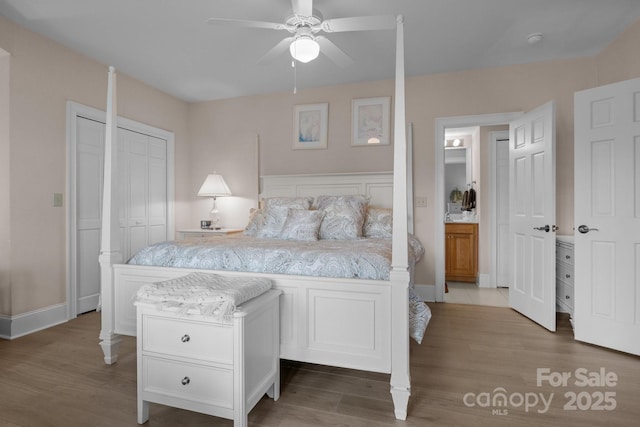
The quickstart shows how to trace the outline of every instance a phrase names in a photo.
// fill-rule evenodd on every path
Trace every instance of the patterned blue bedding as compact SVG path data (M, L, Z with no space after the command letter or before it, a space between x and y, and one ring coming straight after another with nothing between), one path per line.
M334 240L300 241L256 238L239 233L222 237L161 242L142 249L129 260L129 264L201 269L238 271L341 278L388 280L391 266L391 239L371 238L352 240ZM411 267L420 260L424 253L424 247L415 237L409 235L409 260Z
M222 270L342 278L388 280L391 267L392 244L389 238L366 238L354 240L332 240L300 241L256 238L239 233L222 237L194 239L158 243L144 248L129 260L129 264L215 270ZM418 298L412 286L409 290L409 327L411 337L420 344L431 316L430 308ZM409 262L411 271L424 254L424 246L413 236L409 234Z

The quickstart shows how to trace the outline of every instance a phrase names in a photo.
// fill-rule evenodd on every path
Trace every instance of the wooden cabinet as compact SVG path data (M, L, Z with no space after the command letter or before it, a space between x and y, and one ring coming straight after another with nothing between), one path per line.
M574 298L574 244L570 237L561 237L559 236L556 241L556 303L557 311L570 314L570 321L573 326Z
M450 281L471 282L476 283L478 257L477 253L478 223L445 223L445 280Z
M270 290L238 307L229 322L220 322L193 312L185 315L170 311L161 311L149 304L137 305L137 383L138 423L142 424L149 419L149 402L153 402L234 420L234 427L247 427L248 414L265 393L276 400L279 396L280 382L279 335L279 290Z

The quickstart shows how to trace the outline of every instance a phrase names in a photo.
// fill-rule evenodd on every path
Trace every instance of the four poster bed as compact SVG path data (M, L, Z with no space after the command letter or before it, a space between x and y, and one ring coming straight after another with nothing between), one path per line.
M388 261L359 260L345 262L367 267L379 263L384 264L379 275L363 275L361 269L349 274L310 272L304 265L297 270L268 272L248 271L243 267L219 269L216 265L205 270L199 265L184 264L177 266L139 265L153 263L154 254L140 255L129 263L123 263L119 242L117 178L117 155L114 69L110 67L105 150L105 172L103 202L101 265L101 296L102 324L100 336L105 362L111 364L117 361L120 335L136 335L136 312L132 299L141 286L184 276L192 272L207 271L234 277L261 277L270 279L274 288L283 291L280 300L280 358L377 372L390 373L390 386L396 418L406 420L410 386L409 353L410 327L410 297L412 293L412 267L422 254L408 234L408 196L412 196L407 180L411 160L408 154L404 107L405 103L403 41L403 20L399 15L397 22L394 152L394 171L382 173L280 176L262 177L262 199L275 201L309 199L309 207L327 197L344 202L346 196L352 202L354 195L364 196L368 210L385 209L392 216L388 239L370 239L379 252L387 253ZM329 255L337 251L337 240L329 240ZM358 254L362 251L355 246L344 251ZM295 213L290 206L285 214L287 218ZM274 240L270 246L277 247L282 242ZM270 259L280 259L282 250ZM332 264L321 259L314 264ZM242 241L246 236L236 236L235 241ZM173 250L162 246L161 253ZM360 240L354 239L347 244L357 244ZM299 248L288 252L301 253ZM323 242L303 242L307 245Z

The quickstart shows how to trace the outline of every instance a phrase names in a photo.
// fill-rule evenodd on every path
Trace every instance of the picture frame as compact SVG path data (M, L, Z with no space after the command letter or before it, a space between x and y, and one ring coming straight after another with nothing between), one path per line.
M320 103L318 104L312 104L296 105L294 109L293 149L327 149L328 119L328 103Z
M389 145L391 141L390 134L390 112L391 96L383 97L352 99L352 133L351 146L372 146Z

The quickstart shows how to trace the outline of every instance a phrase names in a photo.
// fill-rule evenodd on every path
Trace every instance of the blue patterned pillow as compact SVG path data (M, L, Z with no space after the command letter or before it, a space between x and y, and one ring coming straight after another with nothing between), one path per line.
M273 197L264 199L264 206L265 210L275 207L282 207L300 209L309 210L313 201L313 197Z
M381 238L390 239L392 236L392 209L388 208L380 208L368 207L363 229L363 236L367 238Z
M260 228L264 225L265 219L264 210L260 209L251 209L250 214L249 221L246 227L245 226L244 234L248 236L256 236Z
M288 212L289 208L281 206L276 206L263 210L264 221L261 226L257 231L255 235L259 238L269 238L278 239L283 228Z
M287 240L291 240L314 241L318 240L318 232L324 216L324 212L315 210L311 210L289 209L284 225L280 234L280 239Z
M358 239L362 237L362 233L364 220L369 198L365 196L357 195L350 195L346 196L319 196L317 199L317 210L325 212L325 216L320 226L319 235L319 239L348 240Z

